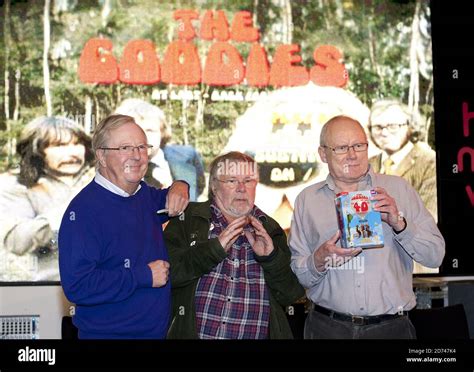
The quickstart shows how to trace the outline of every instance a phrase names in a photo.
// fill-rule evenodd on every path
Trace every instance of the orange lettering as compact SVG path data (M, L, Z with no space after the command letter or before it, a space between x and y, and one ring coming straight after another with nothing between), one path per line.
M120 80L125 83L134 84L140 84L147 85L157 83L160 81L160 68L158 59L155 50L155 45L150 40L135 40L127 43L126 48L125 46L123 57L119 65L120 73Z
M253 25L252 14L247 11L239 11L234 17L232 24L231 31L231 36L232 40L239 42L254 42L259 40L259 33L258 29L254 28Z
M263 87L268 85L269 79L269 65L265 49L259 43L254 43L251 48L247 61L247 67L246 76L247 82L249 86Z
M226 86L238 84L244 79L245 72L241 56L234 46L226 42L215 42L209 50L203 74L203 83L210 85L221 85Z
M290 45L282 45L278 46L275 54L273 63L270 72L270 84L274 86L297 86L306 84L309 80L309 75L307 69L302 66L295 66L294 63L298 63L302 60L301 56L292 54L299 52L300 48L299 45L292 44Z
M342 61L343 55L335 46L325 45L315 49L313 55L316 65L311 68L310 73L311 80L316 84L322 86L329 86L344 87L348 80L348 73Z
M113 43L108 39L94 38L87 41L81 54L79 61L79 77L82 82L87 83L99 83L110 84L116 82L118 77L118 69L117 62L112 53Z
M201 23L201 38L205 40L212 40L215 38L219 41L227 41L229 38L229 28L227 19L225 15L224 11L220 10L216 11L216 18L214 18L214 14L212 10L208 10L210 11L206 11Z
M191 85L198 84L201 80L201 66L196 46L190 42L178 40L170 43L165 53L165 54L162 66L162 81L165 83L170 83L180 85Z
M199 13L193 10L176 10L173 14L174 20L180 20L178 27L178 38L182 40L188 41L193 39L196 35L196 34L191 21L194 19L198 19Z

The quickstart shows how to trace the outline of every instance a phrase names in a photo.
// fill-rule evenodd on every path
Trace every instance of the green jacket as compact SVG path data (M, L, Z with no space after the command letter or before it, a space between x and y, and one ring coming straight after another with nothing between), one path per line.
M169 339L198 339L197 333L194 302L196 288L200 277L208 273L228 255L225 251L217 238L208 239L211 215L210 201L199 203L190 203L184 214L179 217L172 218L164 231L165 241L169 252L171 284L172 288L172 319L168 335ZM263 268L265 281L270 293L270 306L269 339L291 339L293 336L286 317L285 308L304 296L304 291L290 267L290 253L287 243L286 235L276 221L268 216L263 225L273 241L275 253L265 257L256 258Z

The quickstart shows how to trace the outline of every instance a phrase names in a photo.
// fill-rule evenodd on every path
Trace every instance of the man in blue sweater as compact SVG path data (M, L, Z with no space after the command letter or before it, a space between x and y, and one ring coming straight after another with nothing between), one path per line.
M72 322L79 330L79 338L147 338L160 339L165 337L170 320L170 284L168 280L169 262L162 234L162 224L171 216L180 214L186 207L189 201L189 186L186 182L176 181L167 189L159 190L149 186L142 180L147 170L150 147L144 132L131 117L123 115L110 115L99 124L92 141L92 147L97 159L97 170L95 178L73 199L63 217L59 233L59 258L61 281L66 297L77 306ZM160 212L164 209L168 210L167 215Z

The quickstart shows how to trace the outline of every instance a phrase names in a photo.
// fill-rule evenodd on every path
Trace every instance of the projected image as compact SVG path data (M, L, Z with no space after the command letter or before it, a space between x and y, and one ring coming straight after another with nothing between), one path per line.
M16 146L17 153L20 157L18 175L2 175L11 179L0 192L0 211L1 217L0 236L2 240L3 280L8 281L22 280L41 281L59 281L57 236L62 217L70 201L93 177L94 170L91 166L94 158L90 148L91 142L81 127L71 120L59 117L39 117L27 124L21 134Z
M190 184L191 200L207 200L208 165L215 156L231 150L243 151L254 157L260 165L261 176L256 204L289 230L296 195L307 186L326 178L327 170L317 152L321 127L329 118L342 114L357 118L368 134L370 162L377 172L402 176L416 188L433 217L437 219L437 203L433 108L433 83L429 3L424 1L318 1L254 0L216 3L212 1L160 1L88 2L65 0L52 2L30 1L5 1L2 7L1 93L3 102L0 123L0 282L31 282L58 281L57 231L68 202L95 176L94 161L90 143L96 124L110 113L119 112L133 116L154 146L145 180L158 187L167 186L175 179L184 179ZM434 271L417 266L415 272L424 273Z

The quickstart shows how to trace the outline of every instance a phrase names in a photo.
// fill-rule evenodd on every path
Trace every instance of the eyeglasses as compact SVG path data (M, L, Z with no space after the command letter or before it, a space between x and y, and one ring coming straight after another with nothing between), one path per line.
M374 132L380 133L385 129L387 129L390 133L395 134L401 127L409 125L407 124L409 123L404 123L402 124L398 124L378 125L372 125L371 128Z
M236 179L232 179L222 180L216 178L216 180L224 184L224 186L230 189L236 189L239 184L242 183L246 189L248 189L256 186L258 180L254 179L245 179L242 181Z
M339 146L335 147L325 146L325 145L320 147L332 149L331 150L336 154L344 154L348 152L350 148L357 152L361 152L366 151L368 147L368 143L359 143L351 146Z
M147 144L142 144L137 146L129 145L124 145L117 147L102 147L98 149L107 150L117 150L122 155L131 155L133 154L135 149L139 149L138 150L140 154L145 154L149 155L150 151L153 147L153 145Z

